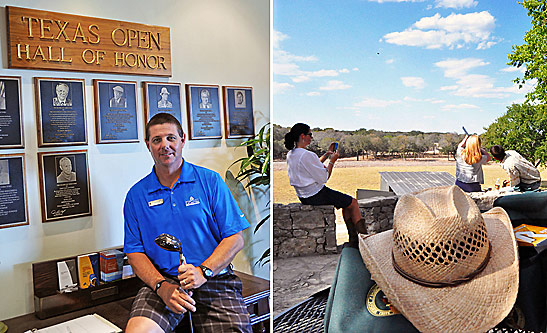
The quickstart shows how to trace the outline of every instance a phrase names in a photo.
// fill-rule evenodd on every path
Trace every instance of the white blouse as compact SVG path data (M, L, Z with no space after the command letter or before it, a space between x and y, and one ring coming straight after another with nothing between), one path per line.
M288 152L287 157L288 176L289 176L290 183L295 189L297 196L301 198L305 198L310 197L318 193L324 186L328 179L328 170L316 154L303 148L294 148Z

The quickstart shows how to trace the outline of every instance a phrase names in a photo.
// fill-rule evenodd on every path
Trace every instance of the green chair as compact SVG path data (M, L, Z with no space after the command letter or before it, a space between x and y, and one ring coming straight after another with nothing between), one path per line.
M330 291L325 311L324 326L326 333L349 332L418 332L409 321L400 314L391 314L388 307L381 300L382 293L373 287L376 286L364 264L358 249L345 246L340 256L332 285Z
M539 253L532 247L519 247L519 289L515 309L512 314L514 322L518 324L519 328L532 331L543 332L547 332L547 251ZM527 192L522 194L500 197L494 202L494 206L503 208L508 214L514 227L524 224L547 227L547 192Z

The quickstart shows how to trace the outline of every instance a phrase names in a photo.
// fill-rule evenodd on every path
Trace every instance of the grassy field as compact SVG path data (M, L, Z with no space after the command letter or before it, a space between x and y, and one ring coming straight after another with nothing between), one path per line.
M367 189L380 190L380 171L445 171L455 176L455 161L453 166L447 165L424 165L417 161L415 165L380 166L352 167L336 167L326 185L332 188L348 194L354 197L357 189ZM290 185L286 168L274 168L273 173L273 202L286 204L292 202L299 202L294 190ZM483 167L485 182L483 189L489 187L493 188L497 178L504 179L508 178L504 170L497 164L491 163ZM547 179L547 170L541 170L542 179Z

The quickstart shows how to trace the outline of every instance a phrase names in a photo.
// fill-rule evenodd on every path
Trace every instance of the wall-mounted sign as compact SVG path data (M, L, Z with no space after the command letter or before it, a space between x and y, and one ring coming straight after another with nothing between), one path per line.
M16 7L6 6L8 41L8 68L61 70L93 72L139 74L161 76L171 76L170 28L82 16L45 11Z

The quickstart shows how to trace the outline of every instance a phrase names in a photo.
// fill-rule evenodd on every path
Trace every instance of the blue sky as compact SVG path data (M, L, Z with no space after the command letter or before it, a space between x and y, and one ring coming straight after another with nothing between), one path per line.
M512 80L522 76L522 70L506 65L513 45L522 45L524 33L532 26L524 8L513 0L279 0L273 1L273 123L289 127L298 122L306 122L312 127L330 127L343 130L368 129L409 131L414 130L464 133L460 127L465 126L469 132L482 133L484 128L506 112L506 108L513 103L522 103L530 85L519 90Z

